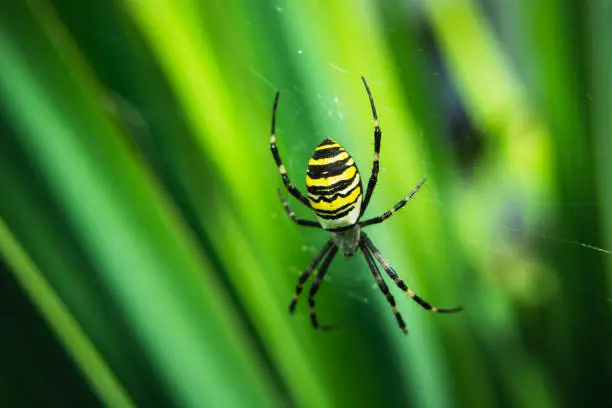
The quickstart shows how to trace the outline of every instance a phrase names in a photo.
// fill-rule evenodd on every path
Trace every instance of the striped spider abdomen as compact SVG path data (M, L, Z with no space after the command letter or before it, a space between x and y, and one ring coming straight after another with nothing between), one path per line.
M360 216L362 200L362 187L360 175L354 160L347 151L343 149L341 145L332 139L327 138L318 145L309 161L306 179L309 203L321 225L325 229L335 229L350 226L356 224Z

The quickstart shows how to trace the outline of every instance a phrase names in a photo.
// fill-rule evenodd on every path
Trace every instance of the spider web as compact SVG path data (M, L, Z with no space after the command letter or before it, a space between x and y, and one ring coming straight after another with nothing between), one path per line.
M288 51L293 54L299 72L315 71L324 73L333 80L306 84L276 79L279 74L270 71L268 64L251 62L228 70L228 78L238 88L247 89L244 83L254 81L261 84L261 92L249 95L258 110L269 111L273 93L282 89L282 114L277 127L282 138L283 160L296 185L300 187L306 161L319 141L328 136L336 137L354 156L364 178L369 176L371 160L371 118L359 116L368 108L365 93L362 102L349 100L343 90L353 86L362 91L359 78L364 72L353 72L340 60L319 58L319 52L304 39L293 41L297 45ZM549 220L543 220L540 226L528 226L511 222L497 222L492 228L497 239L493 242L482 237L466 234L459 237L461 244L495 256L502 253L523 251L524 240L529 240L539 246L546 244L560 251L586 251L594 257L612 255L612 249L572 237L557 234L547 226ZM379 182L368 213L383 212L394 204L376 194L390 185L387 178L389 159L386 153L393 149L385 135L385 124L400 120L404 112L384 99L384 89L390 85L373 75L367 79L373 90L383 130L383 136ZM334 263L324 285L337 286L347 293L349 300L365 304L370 303L370 296L379 296L379 289L369 273L346 273L333 271L348 268ZM440 60L430 75L439 79L440 118L453 123L459 129L466 126L461 104L454 88L448 86L449 76ZM435 165L429 161L420 159L420 172L405 178L405 185L393 186L399 200L421 176L429 178L426 184L414 199L437 207L438 211L453 216L455 205L440 200L429 186L434 183L427 171ZM119 94L111 91L102 103L112 114L116 115L139 135L149 132L147 122L139 110ZM454 139L440 141L439 149L459 149L463 139L478 139L472 134L482 131L469 125ZM312 234L306 234L300 250L314 256L325 239L311 240ZM477 173L481 164L469 156L478 155L469 149L461 153L472 161L454 171L460 172ZM296 20L280 2L272 8L285 24L291 24ZM573 204L555 202L542 203L538 213L547 213L550 208L562 209ZM397 218L411 218L410 204L387 222L402 223ZM363 130L357 135L346 134L347 122L358 122ZM288 134L285 130L302 128L309 123L314 134ZM306 265L289 265L289 273L297 277ZM280 204L272 212L276 222L285 215ZM419 150L426 149L423 131L418 129ZM255 24L253 17L245 12L243 22L247 25ZM546 263L546 257L537 251L531 255L540 262ZM304 217L313 217L308 212L297 208L300 204L292 203ZM304 100L316 101L310 106L303 105ZM325 131L313 123L325 123ZM425 48L418 51L426 54L433 50ZM364 109L356 113L355 105ZM585 212L597 209L584 207ZM612 295L605 298L612 303ZM565 279L556 274L554 279ZM325 132L333 131L333 136ZM595 96L587 95L590 100ZM400 68L394 67L401 74Z
M298 186L306 161L317 142L329 136L315 127L310 143L306 143L303 135L291 134L291 141L283 131L283 127L298 128L313 120L324 123L327 131L338 131L334 135L354 156L364 178L369 176L371 157L371 140L367 141L366 149L359 147L353 150L352 146L364 146L363 135L370 135L371 120L354 111L357 102L347 100L342 91L350 86L361 87L358 78L365 72L352 72L341 59L321 59L317 49L313 49L305 38L293 41L295 48L291 49L299 72L321 72L332 81L294 85L289 89L283 88L284 81L273 80L275 74L262 67L248 66L248 73L272 91L282 89L285 100L290 99L295 103L291 111L287 112L289 104L283 105L284 111L278 129L285 151L283 155L289 171ZM612 249L555 232L552 221L542 217L541 222L522 223L512 219L504 221L496 220L491 228L493 240L467 233L459 236L460 245L486 253L490 259L502 253L519 259L527 252L526 264L517 263L516 267L527 266L531 269L539 265L544 268L535 268L548 276L548 281L567 279L549 268L548 255L541 252L543 247L552 248L551 252L573 252L586 251L591 257L607 257L612 255ZM457 154L465 159L455 171L467 177L480 171L479 133L486 132L470 124L454 85L449 85L450 77L425 25L419 27L424 30L425 46L417 50L433 62L431 75L439 85L434 91L439 94L437 100L440 107L440 119L449 123L451 136L446 140L441 140L438 148L442 150L458 150ZM334 263L324 285L341 286L351 300L362 303L369 303L372 290L378 296L378 286L374 283L364 286L362 281L373 281L369 273L336 273L334 269L347 269ZM385 153L392 149L385 139L385 124L401 119L402 111L379 96L384 93L373 90L383 129L383 143L378 190L385 189L388 159ZM414 199L436 206L438 211L454 217L455 204L441 201L427 186L436 181L430 179ZM530 210L538 214L559 213L575 204L558 202L529 203ZM375 193L368 213L383 212L396 202L384 202ZM281 21L292 24L296 19L282 4L274 7ZM430 178L428 172L435 164L422 159L420 173L414 175L415 184L421 176ZM364 129L357 138L344 130L351 126L344 123L358 121ZM374 76L367 76L371 87L384 88L388 86L384 81ZM407 180L404 186L392 186L398 193L398 200L413 187ZM305 241L301 250L314 255L319 247ZM316 101L314 105L306 106L300 104L300 96ZM411 217L410 204L395 217ZM423 132L417 129L421 150L426 149ZM304 266L291 265L291 273L299 276ZM596 207L585 206L584 211L597 211ZM271 102L267 96L262 102L266 107ZM401 68L395 66L396 71L402 76ZM301 211L304 217L310 216L307 211ZM278 217L285 216L279 208ZM605 300L612 303L612 295ZM386 222L403 222L392 219ZM368 105L364 95L363 105ZM596 271L603 274L606 270Z

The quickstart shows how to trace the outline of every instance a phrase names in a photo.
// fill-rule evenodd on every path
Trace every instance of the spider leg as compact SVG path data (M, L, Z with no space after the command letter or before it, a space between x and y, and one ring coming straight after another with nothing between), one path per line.
M323 257L328 253L333 244L332 240L329 240L319 253L315 257L311 263L306 269L300 276L298 280L293 298L289 306L289 311L292 315L294 313L297 302L302 292L304 284Z
M329 330L334 328L334 326L328 326L330 325L322 326L319 325L315 310L315 296L331 262L338 250L337 246L333 245L331 249L326 256L319 270L316 275L313 283L310 289L309 294L308 300L310 309L310 317L312 325L315 329Z
M285 210L291 219L297 224L301 226L306 226L318 228L321 228L321 225L317 222L298 218L290 207L287 201L283 195L280 189L278 189L277 192Z
M403 207L416 193L419 190L426 180L422 179L409 194L408 196L403 199L398 203L391 209L380 216L366 220L366 221L359 222L360 227L365 227L371 225L380 223L387 219L397 211Z
M385 283L365 241L364 242L363 238L360 244L360 248L377 283L382 293L384 294L394 313L398 324L401 330L406 334L408 333L406 327L405 323L396 305L394 297L392 296L386 283Z
M374 256L378 261L386 272L394 281L401 290L402 290L424 309L430 311L440 313L455 313L464 309L460 307L448 309L443 309L435 307L417 295L409 288L405 284L399 277L381 253L367 236L362 232L363 239L367 246L372 252Z
M277 146L276 147L275 130L276 114L279 97L280 92L277 92L275 98L273 108L271 126L270 146L272 154L276 163L284 184L288 191L305 205L309 208L311 208L309 201L302 194L291 182L288 176L285 168L282 162Z
M365 211L368 205L376 184L379 170L379 156L381 144L381 131L373 98L370 90L364 77L362 76L361 78L367 91L371 106L374 120L374 156L373 165L370 178L367 187L365 196L360 211L360 217Z

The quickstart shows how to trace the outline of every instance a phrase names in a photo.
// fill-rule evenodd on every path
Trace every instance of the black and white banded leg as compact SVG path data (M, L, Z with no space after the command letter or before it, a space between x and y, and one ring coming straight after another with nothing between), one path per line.
M360 244L360 248L373 275L381 291L385 296L392 309L398 324L401 330L407 335L406 325L396 305L395 299L390 292L388 286L384 281L368 247L366 243L362 239L362 243Z
M289 217L297 224L301 226L306 226L318 228L321 228L321 225L316 221L307 220L298 218L293 210L292 210L284 196L282 194L279 188L277 191L282 204Z
M391 209L380 216L364 221L359 222L360 227L365 227L371 225L380 223L384 221L400 209L405 206L408 201L412 198L425 182L427 180L422 179L409 194L408 196L403 199L398 203Z
M289 311L292 315L294 313L297 302L303 290L303 286L313 272L316 267L323 257L329 252L330 248L334 245L331 238L315 257L311 263L301 275L298 279L292 301L289 306Z
M362 238L367 246L386 272L394 281L398 287L402 290L417 303L426 310L438 313L455 313L460 311L464 308L461 307L445 309L435 307L420 297L409 288L405 284L399 277L381 253L367 236L362 232Z
M308 299L311 323L315 329L328 330L336 328L336 325L320 325L317 318L315 308L315 296L323 279L332 260L338 251L338 247L332 244L332 247L329 251L322 263L320 268L316 275L313 283L309 291L309 295Z
M361 204L360 216L364 213L368 205L376 184L379 171L379 159L381 144L381 131L373 98L370 90L364 77L362 76L361 78L367 91L371 106L374 122L374 159L370 178L367 187L365 196L362 205Z
M277 92L275 98L273 107L271 127L270 146L273 156L284 184L288 191L305 205L309 208L311 208L309 201L307 199L291 182L282 161L276 145L275 132L275 128L276 114L280 92Z

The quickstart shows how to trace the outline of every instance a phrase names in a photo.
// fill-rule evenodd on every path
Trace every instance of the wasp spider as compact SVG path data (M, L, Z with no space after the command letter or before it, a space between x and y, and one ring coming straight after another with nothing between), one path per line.
M439 313L456 313L462 308L444 309L434 307L407 287L374 244L362 230L363 227L383 222L400 209L412 198L424 183L425 179L421 180L409 194L392 208L380 216L363 221L360 220L367 207L376 184L379 170L379 155L381 143L381 132L372 95L364 77L361 77L368 95L374 120L374 157L372 170L364 197L360 174L354 161L346 150L337 141L327 138L318 145L309 161L306 178L307 198L292 184L279 155L275 137L275 124L279 93L275 97L272 114L270 145L273 156L285 186L292 195L313 211L318 221L305 220L297 217L279 190L280 199L289 217L298 225L319 228L330 232L331 237L304 272L300 276L288 311L293 314L297 302L302 292L304 283L313 273L317 265L321 264L316 274L308 296L311 323L315 329L328 329L332 327L319 325L315 310L315 296L332 260L339 250L349 259L358 249L362 253L380 289L384 294L394 313L398 324L403 332L407 333L405 322L399 312L394 299L377 266L377 261L387 274L399 288L426 310Z

